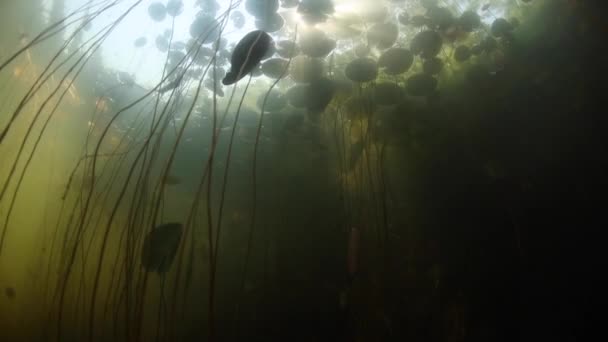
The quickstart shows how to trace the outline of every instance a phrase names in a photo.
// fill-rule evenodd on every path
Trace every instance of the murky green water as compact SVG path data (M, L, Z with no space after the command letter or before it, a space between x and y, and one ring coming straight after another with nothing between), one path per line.
M606 29L600 12L588 2L569 0L243 0L138 1L134 0L25 0L0 3L0 341L246 341L474 341L583 340L592 325L600 240L593 233L605 226L601 203L605 156L602 140L606 118L595 114L606 69L602 52Z

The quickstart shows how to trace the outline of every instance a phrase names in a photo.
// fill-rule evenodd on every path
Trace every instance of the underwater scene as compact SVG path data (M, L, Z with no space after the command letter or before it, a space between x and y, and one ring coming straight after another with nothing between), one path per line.
M600 318L594 314L603 266L601 230L608 226L605 203L608 154L603 141L607 126L605 108L607 65L605 49L608 28L604 13L594 1L574 0L0 0L0 341L387 341L444 342L587 341Z

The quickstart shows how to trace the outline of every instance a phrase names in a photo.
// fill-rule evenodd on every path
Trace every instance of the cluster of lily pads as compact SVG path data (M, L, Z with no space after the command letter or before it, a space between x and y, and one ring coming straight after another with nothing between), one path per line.
M280 37L293 28L285 24L290 21L286 13L296 12L304 25L295 39L276 39L260 65L251 71L253 77L263 75L271 79L287 78L286 102L297 108L305 108L311 111L322 111L338 91L373 82L378 90L373 92L376 103L389 105L397 103L406 94L411 96L434 97L438 91L438 77L447 63L465 63L475 56L489 55L513 39L513 32L519 23L516 19L496 18L487 26L480 15L489 13L491 6L487 4L477 9L469 8L458 14L434 0L417 0L419 10L411 10L411 6L400 6L404 1L381 2L361 14L359 26L353 29L354 33L363 26L360 36L346 42L320 28L318 24L331 23L337 13L332 0L245 0L242 4L247 13L253 17L257 28ZM216 16L221 6L214 0L197 0L200 9L190 27L191 39L185 43L178 41L170 43L171 31L167 30L155 39L158 50L168 53L168 67L176 67L187 58L194 58L193 66L175 74L196 77L202 75L202 70L213 58L215 74L209 73L203 85L223 97L223 89L216 81L223 78L231 57L233 46L223 36L219 41L220 25ZM161 22L167 16L175 17L183 11L182 0L170 0L165 5L157 1L149 6L150 18ZM467 80L479 83L489 79L489 71L485 66L472 63L467 68ZM247 17L237 7L230 12L230 19L234 28L243 28ZM333 64L335 56L350 56L346 62L339 65ZM135 46L144 46L147 38L141 37L134 42ZM186 53L193 47L199 48L196 56Z

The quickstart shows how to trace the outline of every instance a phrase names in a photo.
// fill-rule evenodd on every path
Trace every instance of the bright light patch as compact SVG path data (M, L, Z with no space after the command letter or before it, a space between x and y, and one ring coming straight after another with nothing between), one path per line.
M190 26L200 11L196 0L183 0L184 11L174 19L168 15L162 22L153 21L148 12L149 6L156 1L166 5L167 0L148 0L142 2L130 11L122 21L106 39L100 52L106 67L119 71L123 71L133 75L137 83L149 88L157 84L160 79L167 54L156 47L156 38L168 30L174 29L173 41L187 43L190 39ZM397 10L420 10L420 4L418 0L395 2L376 0L334 0L334 14L325 24L334 29L359 25L361 19L370 13L379 10L381 4L386 5L390 16L394 16ZM85 41L124 14L138 0L123 0L96 18L89 29L84 34ZM245 1L241 1L240 5L237 9L246 17L244 28L236 29L232 23L229 18L223 36L231 43L235 43L246 33L255 29L255 19L245 10ZM495 19L506 15L507 0L492 2L492 6L486 11L478 11L483 23L490 26ZM297 24L302 27L308 27L296 8L282 9L278 10L285 17L286 25L291 26ZM476 6L473 0L442 0L446 5L457 8L457 13ZM69 13L89 2L89 0L66 0L65 12ZM221 16L235 0L217 0L221 7L218 11L216 17ZM145 36L147 44L139 48L134 46L134 40ZM46 5L48 11L49 0L44 0ZM73 31L67 30L65 38Z

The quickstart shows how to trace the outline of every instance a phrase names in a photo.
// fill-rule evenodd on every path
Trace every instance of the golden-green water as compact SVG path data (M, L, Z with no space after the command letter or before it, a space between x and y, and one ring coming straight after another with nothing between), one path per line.
M401 341L466 341L583 340L592 324L593 278L599 243L585 228L598 231L604 222L600 202L604 154L602 138L605 119L593 115L606 67L601 53L606 32L600 13L590 2L563 0L372 0L235 0L145 1L25 0L0 3L0 341L188 341L192 340ZM271 35L272 47L240 40L258 28ZM224 76L254 58L259 58L234 86Z

